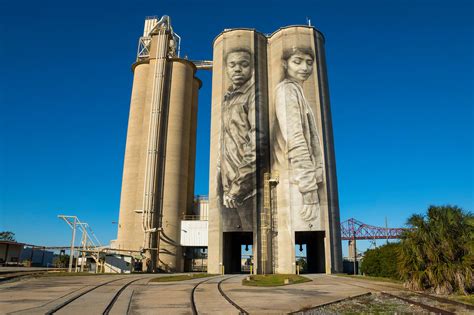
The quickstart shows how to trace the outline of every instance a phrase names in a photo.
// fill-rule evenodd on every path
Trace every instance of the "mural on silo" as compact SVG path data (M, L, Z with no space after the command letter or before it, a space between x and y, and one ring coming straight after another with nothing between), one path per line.
M221 125L219 139L219 154L217 160L217 189L218 205L221 209L223 226L223 231L252 231L253 221L253 215L256 199L256 133L254 60L252 51L247 47L234 47L224 52L224 66L227 85L223 91L223 95L221 107Z
M294 231L325 230L321 223L321 217L326 214L322 209L322 204L326 205L323 153L319 104L318 78L316 76L315 48L312 36L307 37L300 33L294 37L289 34L273 39L271 51L272 58L273 96L270 106L272 127L272 170L280 173L280 184L278 188L278 210L286 212L291 219L287 221Z

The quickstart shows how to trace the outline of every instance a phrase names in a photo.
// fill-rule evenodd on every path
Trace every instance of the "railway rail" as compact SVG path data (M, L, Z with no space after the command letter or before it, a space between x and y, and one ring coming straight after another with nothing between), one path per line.
M140 278L130 281L121 287L114 296L103 312L103 315L108 315L118 300L123 291L132 284L138 281L143 279L144 278ZM130 296L130 300L128 304L127 305L127 314L132 297L134 296Z
M222 287L222 283L232 278L237 277L235 276L229 276L231 277L226 277L221 280L217 283L217 287L219 292L224 299L228 302L235 308L238 310L239 314L245 314L245 315L249 314L249 313L229 297L224 291ZM199 313L196 306L195 293L196 290L198 286L202 284L211 280L212 278L211 279L207 279L196 284L193 288L191 292L191 306L193 314L194 315L198 315Z
M131 285L141 280L146 280L146 277L142 277L131 279L127 279L128 277L121 278L101 283L77 294L70 297L65 301L48 310L43 314L48 315L59 313L71 313L68 307L77 300L89 294L93 294L95 290L105 286L107 286L126 279L130 281L125 282L115 289L115 292L109 300L109 302L102 312L103 315L108 315L111 311L116 303L120 298L123 292ZM223 282L235 277L237 276L232 276L230 277L226 277L220 280L217 284L218 291L223 298L227 301L241 314L250 314L229 297L225 292L222 286ZM199 313L196 303L196 298L195 293L197 288L201 285L215 278L208 278L197 283L191 288L190 296L191 308L193 315L198 315ZM124 313L129 313L130 304L133 297L133 291L129 298L130 300L127 304L127 309Z
M38 314L72 314L82 309L85 304L93 305L95 313L107 314L114 313L128 314L130 310L135 291L140 285L145 284L152 279L152 275L132 275L130 276L115 277L111 279L102 279L100 283L91 285L84 285L60 296L42 305L12 312L11 314L33 313ZM474 306L432 295L408 290L392 284L370 283L356 279L347 279L339 277L332 277L334 282L365 289L372 292L377 292L382 296L393 298L418 306L430 312L440 314L473 313ZM233 308L237 314L248 314L250 313L234 301L225 290L225 282L239 276L211 277L186 285L188 297L184 296L185 301L191 301L186 307L191 309L193 315L208 311L208 307L202 298L211 292L214 298L221 296L220 305L227 308L231 313ZM305 309L291 314L303 313L311 310ZM319 305L310 309L316 310L324 305ZM342 299L331 303L347 301L349 299ZM198 286L205 286L200 291ZM359 297L354 295L352 299Z
M209 281L212 279L207 279L200 282L199 282L194 286L193 287L191 291L191 307L193 315L197 315L198 313L196 304L195 299L195 292L197 288L199 285Z
M65 309L72 303L78 299L85 296L98 289L109 284L125 279L126 277L116 279L104 282L94 286L86 290L75 295L45 312L45 315L49 315L54 314L60 310ZM111 302L107 306L103 312L103 314L108 314L108 313L118 298L118 297L125 288L133 282L141 279L139 278L128 282L124 285L120 287L120 288L114 296Z

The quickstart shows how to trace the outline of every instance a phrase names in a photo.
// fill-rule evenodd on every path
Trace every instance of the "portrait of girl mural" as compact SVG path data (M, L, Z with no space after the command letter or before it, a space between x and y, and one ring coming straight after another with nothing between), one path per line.
M315 60L313 48L305 47L293 47L283 51L282 57L283 79L276 85L274 102L275 108L273 143L273 161L277 168L287 174L290 187L289 195L293 216L299 216L298 220L311 227L313 222L319 218L320 210L320 200L318 194L318 187L323 181L323 164L321 142L317 130L316 120L313 111L304 94L303 84L312 74Z

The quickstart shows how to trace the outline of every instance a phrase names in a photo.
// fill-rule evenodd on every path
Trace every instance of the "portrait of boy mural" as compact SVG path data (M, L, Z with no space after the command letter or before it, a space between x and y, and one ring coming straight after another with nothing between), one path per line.
M224 231L252 231L253 217L253 210L255 206L256 186L256 133L254 62L253 54L250 49L243 47L237 47L226 52L224 56L224 64L225 74L230 84L227 88L223 97L220 135L219 142L220 147L217 162L217 191L218 203L221 209L223 226Z

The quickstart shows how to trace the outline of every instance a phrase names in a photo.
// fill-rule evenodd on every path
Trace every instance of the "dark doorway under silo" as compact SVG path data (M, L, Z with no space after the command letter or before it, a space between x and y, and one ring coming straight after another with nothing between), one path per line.
M223 242L224 240L223 249L223 256L224 272L228 274L247 273L247 262L248 258L247 255L243 255L243 246L251 251L253 243L253 232L224 232Z
M325 231L307 231L305 232L295 232L295 246L296 244L295 253L296 253L295 262L300 264L300 268L304 266L301 270L302 273L325 273L325 249L324 245ZM299 249L302 249L303 254L298 254ZM304 249L306 250L304 253Z

